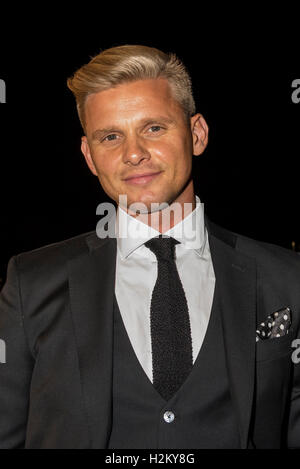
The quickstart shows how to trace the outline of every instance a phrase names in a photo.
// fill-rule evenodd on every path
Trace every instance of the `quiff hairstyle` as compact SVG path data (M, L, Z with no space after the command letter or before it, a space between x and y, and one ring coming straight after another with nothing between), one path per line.
M111 88L123 83L146 79L166 78L170 85L174 99L178 102L182 109L187 120L196 113L195 103L192 92L192 88L191 79L184 65L174 53L165 53L157 49L146 46L136 45L124 45L105 50L92 58L89 63L85 64L74 73L74 75L67 80L67 85L74 95L76 100L77 109L80 121L85 132L85 105L87 97L92 94Z

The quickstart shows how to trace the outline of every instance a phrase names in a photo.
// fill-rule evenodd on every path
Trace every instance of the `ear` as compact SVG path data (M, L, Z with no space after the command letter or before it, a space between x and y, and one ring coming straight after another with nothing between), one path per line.
M209 129L207 124L204 118L201 114L197 114L191 117L191 129L193 141L193 154L198 156L198 155L202 154L206 147L208 143L208 135Z
M97 176L97 171L92 158L89 144L86 136L83 136L81 139L81 150L85 158L87 164L91 172L96 176Z

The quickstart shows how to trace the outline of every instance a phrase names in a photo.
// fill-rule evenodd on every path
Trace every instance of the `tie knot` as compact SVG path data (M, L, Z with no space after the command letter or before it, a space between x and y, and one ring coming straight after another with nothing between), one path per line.
M158 261L161 260L165 260L169 261L174 259L175 245L180 243L173 238L169 237L164 237L161 235L151 239L145 243L145 246L151 250L156 256Z

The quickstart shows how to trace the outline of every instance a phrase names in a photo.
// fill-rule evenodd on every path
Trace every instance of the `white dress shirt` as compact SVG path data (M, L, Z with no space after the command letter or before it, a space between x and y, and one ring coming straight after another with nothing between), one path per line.
M157 260L155 254L145 247L144 243L161 233L131 216L118 206L116 221L117 245L116 273L115 292L123 322L135 353L141 365L151 382L153 382L152 371L152 359L150 325L150 309L152 292L157 278ZM187 217L163 234L174 238L181 243L175 246L175 256L177 269L185 292L189 311L194 363L199 352L205 336L211 312L215 283L215 276L209 246L207 232L204 221L204 209L198 196L196 196L196 207Z

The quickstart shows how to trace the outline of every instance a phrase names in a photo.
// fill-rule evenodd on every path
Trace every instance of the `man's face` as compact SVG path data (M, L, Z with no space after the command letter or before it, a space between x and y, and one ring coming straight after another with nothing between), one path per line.
M200 154L205 148L207 141L207 126L201 115L194 115L189 126L181 108L173 98L169 84L166 79L148 79L123 84L89 96L86 103L86 137L82 138L82 151L90 169L98 178L105 192L118 203L119 195L126 194L128 205L142 201L150 210L150 204L167 202L169 205L175 201L188 201L192 188L191 174L193 153Z

